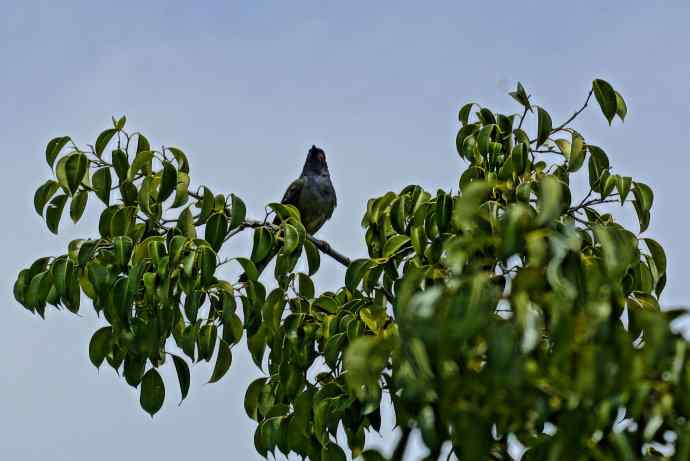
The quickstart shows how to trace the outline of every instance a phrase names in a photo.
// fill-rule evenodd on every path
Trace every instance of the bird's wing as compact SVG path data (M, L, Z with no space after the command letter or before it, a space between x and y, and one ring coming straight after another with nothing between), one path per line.
M289 204L297 206L300 194L304 184L304 178L299 178L292 182L287 189L280 203Z

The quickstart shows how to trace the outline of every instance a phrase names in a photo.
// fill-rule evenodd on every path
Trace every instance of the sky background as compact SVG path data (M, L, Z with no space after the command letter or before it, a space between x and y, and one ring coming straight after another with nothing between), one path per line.
M359 222L368 198L411 184L455 190L463 164L454 149L458 107L471 100L506 113L520 110L507 94L519 80L558 123L582 105L593 78L605 78L624 95L630 112L624 125L616 120L610 129L595 104L574 124L590 142L606 148L615 171L650 184L656 195L648 236L658 239L669 252L669 276L664 305L690 304L686 266L690 258L688 203L690 96L690 1L631 2L571 1L467 2L319 2L31 1L3 1L0 19L0 140L2 215L0 249L0 460L118 460L257 459L252 438L254 427L241 406L247 384L260 374L241 345L234 350L234 363L228 375L218 384L204 385L211 373L206 363L193 367L191 395L178 407L179 392L172 364L164 368L168 396L161 412L152 420L139 408L138 393L106 366L99 372L88 361L88 341L102 323L84 302L80 317L50 309L44 322L14 301L11 289L18 271L40 256L63 254L70 239L96 235L98 210L92 206L77 227L64 219L59 236L51 235L32 207L33 191L51 175L43 157L46 142L56 135L70 135L81 145L92 143L114 115L127 114L129 130L142 130L155 145L179 146L190 156L193 185L206 184L216 193L236 193L246 201L250 215L258 216L266 203L279 200L289 182L299 174L309 145L324 146L338 197L338 209L319 235L351 258L366 254ZM344 268L325 258L317 281L327 289L343 282ZM382 435L369 438L371 446L389 447L394 439L388 417ZM229 250L248 256L247 239L239 238ZM421 453L416 445L408 459L417 459Z

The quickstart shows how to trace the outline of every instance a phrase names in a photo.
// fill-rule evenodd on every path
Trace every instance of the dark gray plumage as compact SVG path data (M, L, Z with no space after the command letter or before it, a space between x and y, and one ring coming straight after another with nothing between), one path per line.
M332 215L337 205L336 193L331 181L324 151L313 145L309 151L300 177L290 183L280 203L293 205L299 210L306 232L312 235L316 233ZM279 247L275 245L271 252L263 260L254 263L260 274L278 252ZM244 273L240 279L241 283L247 281ZM280 220L276 219L273 224L278 224Z

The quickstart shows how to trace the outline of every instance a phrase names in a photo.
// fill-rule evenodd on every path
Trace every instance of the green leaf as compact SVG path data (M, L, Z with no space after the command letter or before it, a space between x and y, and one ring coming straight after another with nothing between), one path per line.
M587 148L590 154L589 165L589 182L592 189L597 192L601 191L603 187L602 181L604 173L609 170L609 159L603 149L593 145L588 145Z
M314 284L310 277L303 273L298 273L298 279L299 283L298 292L300 296L306 299L313 299L315 295L315 289Z
M541 183L540 193L538 199L538 208L539 212L537 220L537 224L541 226L549 223L556 219L560 216L562 208L562 193L563 187L560 181L554 176L544 176Z
M64 136L66 137L57 137L50 140L47 144L45 154L48 165L52 168L55 161L60 152L64 147L70 140L70 137Z
M75 224L82 216L86 206L88 198L88 192L84 190L80 190L73 196L70 207L70 216Z
M568 160L568 171L575 172L579 170L584 162L586 152L584 148L584 139L579 135L573 132L571 140L570 154Z
M178 169L180 172L188 174L189 172L189 164L187 158L184 152L178 148L174 147L167 147L166 149L172 153L175 158L178 165Z
M336 444L332 443L328 443L328 444L322 447L321 453L321 457L323 460L336 461L346 461L347 458L342 448Z
M162 203L170 196L177 186L177 171L171 162L165 161L163 163L163 171L161 176L161 180L158 197L158 201Z
M171 208L176 208L184 205L187 203L189 194L188 187L189 189L190 180L189 176L185 173L179 172L177 176L177 181L175 197Z
M214 383L218 381L226 374L230 367L232 362L232 354L230 348L224 341L220 341L219 344L217 357L215 366L211 377L208 383Z
M367 270L371 267L372 263L370 260L365 258L366 259L358 259L351 262L347 269L346 274L345 281L346 287L352 291L355 291Z
M150 368L143 377L141 383L140 400L140 404L143 409L153 417L158 412L162 406L165 398L165 388L164 383L160 375L155 368Z
M273 246L274 241L272 233L264 227L259 227L254 230L252 252L250 257L252 261L257 262L261 261L269 255Z
M154 152L148 150L137 153L134 160L131 165L129 169L127 179L132 180L134 179L136 175L140 170L145 170L150 169L152 160L154 156Z
M140 383L145 371L146 361L146 356L127 354L124 361L124 367L123 374L127 383L136 388Z
M218 252L223 244L227 231L227 217L222 213L214 213L208 220L205 227L205 240L209 242L214 251Z
M665 274L667 267L667 260L665 252L663 248L656 240L649 238L645 238L643 239L647 246L649 250L655 265L660 275Z
M131 219L130 210L127 208L124 207L120 208L114 213L110 222L110 236L119 236L126 235L129 229Z
M621 205L624 203L631 189L632 183L632 178L629 176L618 176L617 188L620 198Z
M43 210L47 202L55 193L59 189L59 185L56 181L52 180L48 180L38 188L35 193L34 198L34 203L35 209L39 216L43 216Z
M652 208L653 202L653 192L650 187L643 183L639 182L633 182L634 187L633 189L633 193L642 210L648 211Z
M113 122L114 126L117 130L122 130L125 126L127 118L124 115L118 119L113 118Z
M240 226L245 219L246 215L246 207L243 201L235 195L231 193L231 220L229 230L233 230Z
M548 112L542 108L538 107L538 113L537 146L542 145L549 137L552 131L552 120Z
M386 459L381 453L377 451L372 449L369 449L362 452L362 459L365 461L386 461Z
M296 250L300 243L300 236L298 231L295 226L287 223L284 226L284 240L283 251L285 254L289 254Z
M117 129L108 129L99 134L95 144L95 152L99 159L102 155L107 145L113 137L118 131Z
M150 151L150 144L147 138L142 134L141 133L137 133L137 146L136 153L138 154L141 152L146 151Z
M57 234L62 213L67 199L67 195L61 194L56 196L50 201L46 210L46 219L47 225L49 229L52 233Z
M508 93L509 95L528 110L532 111L531 105L529 101L529 98L522 84L518 81L516 91Z
M600 79L593 80L592 88L597 101L603 113L610 124L616 114L617 108L617 99L615 91L609 83Z
M267 381L267 378L258 378L249 385L245 394L244 403L244 407L247 415L252 419L256 421L259 421L258 414L259 398Z
M397 253L401 249L410 242L410 238L406 235L402 235L398 234L393 236L386 241L383 252L383 257L391 257Z
M622 121L624 121L627 114L627 106L622 96L616 91L615 93L616 95L616 113Z
M133 241L130 237L126 236L117 236L112 239L113 247L113 252L115 263L122 268L126 268L129 263L134 245Z
M85 154L80 153L75 153L68 156L65 165L65 173L68 189L72 194L76 192L86 173L89 162Z
M118 177L120 181L124 181L127 177L129 166L128 158L127 153L119 149L115 149L112 154L112 160L113 166Z
M467 125L471 111L472 107L477 104L472 103L468 103L464 105L463 105L459 111L458 118L460 122L464 125Z
M112 180L110 171L110 167L105 167L96 171L93 176L92 181L92 186L96 194L107 206L109 205L110 193L112 185Z
M310 276L315 274L318 270L320 266L320 254L318 249L314 243L307 238L304 243L304 248L307 256L308 268L308 273Z
M215 252L212 248L204 246L197 250L199 257L198 261L199 261L201 280L202 285L206 286L212 282L214 277L217 261L217 257Z
M179 385L180 385L181 394L180 405L187 396L190 388L190 384L191 380L189 367L184 359L176 355L171 354L178 378Z
M178 220L177 226L181 233L189 239L193 239L197 238L196 229L194 225L192 213L188 205L179 215Z
M249 259L240 257L236 259L240 264L249 281L258 281L259 274L254 262Z
M89 348L89 356L92 364L97 368L99 368L106 356L111 351L112 331L112 327L103 327L95 332L90 341Z

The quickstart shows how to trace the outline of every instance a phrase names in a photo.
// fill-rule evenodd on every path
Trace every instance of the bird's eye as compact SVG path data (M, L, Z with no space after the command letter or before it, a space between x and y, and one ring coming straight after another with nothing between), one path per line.
M325 154L322 152L321 151L318 155L318 158L320 162L325 162Z

